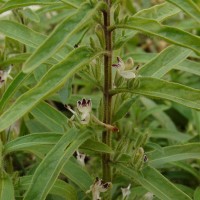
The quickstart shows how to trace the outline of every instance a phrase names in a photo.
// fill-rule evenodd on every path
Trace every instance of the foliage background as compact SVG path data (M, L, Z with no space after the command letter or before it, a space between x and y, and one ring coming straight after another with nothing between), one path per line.
M1 18L0 23L0 68L5 71L9 65L13 65L11 73L13 80L9 79L0 90L1 94L0 107L0 129L1 133L0 156L0 168L1 172L0 187L0 199L5 200L19 199L30 200L46 199L51 200L72 199L91 199L91 194L85 194L96 177L102 177L101 160L101 153L111 154L113 174L111 193L112 199L122 199L121 187L127 187L131 182L131 193L128 199L158 199L167 200L200 199L200 190L199 186L200 178L200 112L200 87L199 83L200 69L199 59L200 49L199 27L200 17L200 0L163 0L112 1L111 16L113 35L113 58L112 63L116 63L117 56L121 57L124 61L131 56L134 60L135 66L140 65L136 79L127 81L120 77L113 67L112 72L113 85L112 96L112 121L119 129L119 133L112 133L112 147L101 142L101 134L104 129L93 122L86 127L77 122L70 122L71 113L63 107L65 103L75 109L77 100L84 98L92 98L93 112L101 121L105 111L103 107L104 74L103 67L103 59L105 52L105 37L101 26L103 22L101 10L106 8L102 1L56 0L1 0L0 5ZM89 160L84 168L80 165L72 154L78 149L89 156ZM144 148L145 154L148 159L148 163L143 163L143 154L138 156L137 152L140 147ZM104 194L105 199L110 198Z

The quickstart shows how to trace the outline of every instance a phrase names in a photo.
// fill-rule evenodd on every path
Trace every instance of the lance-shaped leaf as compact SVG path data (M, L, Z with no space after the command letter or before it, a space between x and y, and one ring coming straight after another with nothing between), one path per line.
M91 139L88 140L82 144L80 148L83 149L91 150L94 151L104 153L113 153L113 150L107 145L101 142L96 141Z
M116 122L117 121L127 114L127 113L133 104L136 100L136 98L131 98L125 101L120 105L116 111L113 116L113 122Z
M11 179L8 175L3 173L4 172L1 172L0 183L0 199L3 200L13 200L15 199L14 194L14 189L13 184Z
M74 183L82 190L85 192L89 189L90 185L92 185L93 181L93 180L90 174L82 167L77 163L70 159L65 165L62 170L62 173L69 179Z
M25 73L30 72L36 68L47 59L51 57L59 48L69 40L71 36L82 29L86 26L86 24L90 23L92 19L92 17L103 4L100 2L95 8L91 8L91 6L89 3L83 4L83 6L79 9L77 11L74 15L71 16L66 18L61 24L59 24L46 40L40 45L26 62L23 67L23 70Z
M21 85L21 84L25 79L29 77L29 75L25 74L22 72L20 72L15 78L4 93L3 94L2 98L1 96L0 105L0 110L2 110L3 109L5 105L11 97L15 92Z
M115 27L122 28L137 30L144 33L152 36L156 36L165 40L171 43L188 48L199 54L200 54L200 37L194 35L174 27L163 25L158 22L154 20L143 18L135 17L131 17L126 24L119 24Z
M160 21L161 21L174 15L180 12L180 9L169 3L161 3L163 4L156 5L146 9L144 9L138 12L133 16L137 17L141 17L143 18L154 19Z
M111 94L115 94L119 93L128 92L134 93L155 98L164 99L168 100L184 105L188 107L193 108L200 110L200 90L195 89L176 83L165 81L166 80L157 79L149 77L140 77L136 79L136 82L138 82L138 86L135 86L135 88L119 88L112 91L111 90Z
M191 51L191 50L176 46L170 46L163 51L150 61L144 65L143 66L139 71L139 74L143 76L152 76L150 77L160 78L172 69L173 69L174 66L177 65L184 60L190 55ZM177 56L174 56L175 55Z
M192 200L190 197L179 189L172 183L167 179L159 172L155 169L148 166L144 168L141 172L141 173L136 172L132 167L127 167L121 164L120 164L116 166L124 175L136 181L146 189L151 192L155 195L160 199L165 200L169 200L173 199L180 200Z
M175 66L174 65L174 69L175 69L187 72L200 76L200 63L198 62L193 61L189 60L186 60L184 61L179 64Z
M161 165L162 164L163 164L175 161L190 159L200 159L200 153L199 155L200 148L200 144L198 143L190 143L192 144L177 145L165 147L162 148L162 151L154 150L156 151L148 152L147 155L149 159L149 164L156 167Z
M64 132L64 127L66 127L67 121L68 120L67 117L53 107L48 104L49 103L42 102L36 106L31 112L31 113L35 118L36 119L50 130L50 131L55 132Z
M51 146L55 145L61 137L63 135L60 133L54 133L49 132L45 133L36 133L23 136L9 142L5 144L4 149L4 155L5 155L12 152L21 151L31 151L38 148L38 147L43 145L46 146L50 145Z
M49 193L52 194L59 196L65 199L77 200L77 193L74 187L71 185L70 184L58 179L54 184ZM26 191L30 185L31 183L32 176L23 176L22 178L21 176L18 184L19 190Z
M152 19L156 20L161 21L171 16L180 12L180 11L181 10L174 6L169 4L170 3L164 3L159 5L153 6L147 9L144 9L138 12L133 16L136 17L140 17L145 18ZM137 31L132 31L124 36L120 37L116 42L114 45L114 48L118 48L128 41L132 38L133 38L133 36L137 34Z
M173 4L178 7L186 13L193 18L198 22L200 23L200 8L193 2L195 1L189 0L166 0L169 2Z
M39 0L10 0L6 2L0 7L0 13L2 13L9 10L21 7L24 7L34 5L62 5L62 2L58 0L41 0L43 1ZM69 2L71 2L72 1L68 1L68 5L70 5L74 7L77 7ZM66 3L67 5L67 0Z
M160 109L160 112L154 112L156 113L152 112L152 113L150 112L154 109L157 109L158 107L158 103L157 105L154 101L144 97L141 97L140 99L142 103L143 103L146 108L146 111L141 114L141 119L142 121L142 117L146 117L144 115L149 113L149 112L159 121L162 126L169 130L173 130L173 131L177 130L175 125L170 117L164 112L163 113Z
M4 112L0 118L1 123L0 124L0 130L2 130L6 128L30 110L37 104L39 103L41 99L42 99L51 93L59 89L75 72L95 58L95 56L99 55L101 53L96 53L96 54L89 48L85 47L81 47L77 49L76 49L69 54L67 56L63 61L54 66L46 73L38 84L33 88L27 92L20 96L20 98L5 112Z
M53 186L58 176L65 164L73 154L76 149L85 141L91 136L91 133L87 130L78 131L77 129L71 129L61 137L57 144L52 148L39 165L36 170L34 174L30 185L28 190L25 195L24 200L36 200L41 199L39 200L44 200L49 192Z

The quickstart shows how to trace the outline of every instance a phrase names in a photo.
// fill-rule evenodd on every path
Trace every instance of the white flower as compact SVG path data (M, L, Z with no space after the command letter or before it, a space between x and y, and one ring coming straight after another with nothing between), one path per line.
M101 200L100 194L101 192L105 192L111 187L112 183L110 182L106 182L106 183L101 180L103 179L99 179L97 176L95 183L94 181L93 185L90 186L90 190L89 190L85 192L88 193L92 192L93 200Z
M7 80L7 78L8 78L12 79L13 78L9 75L11 71L12 68L11 65L7 71L1 70L0 71L0 89L3 85L4 84L5 84Z
M69 111L73 113L73 116L70 118L71 122L74 118L75 117L79 120L81 124L87 124L91 121L97 122L95 123L102 126L103 126L109 130L111 130L113 132L117 132L120 130L117 127L109 124L107 124L101 121L91 113L92 111L92 103L91 99L88 100L84 98L82 100L78 100L77 103L77 108L79 112L74 112L76 111L72 110L70 106L66 105L65 106Z
M124 200L128 198L128 197L131 193L130 189L131 185L130 183L127 188L121 188L122 192L122 197L123 195L122 200Z
M84 98L81 100L77 101L77 108L81 114L81 123L84 124L88 124L90 120L90 113L92 109L92 103L90 99L88 100Z
M142 199L145 200L153 200L154 197L153 193L149 192L147 192L143 197Z
M85 166L85 159L86 155L83 153L78 152L80 151L76 151L77 156L76 154L77 161L80 163L81 166Z
M116 64L111 65L116 68L117 68L118 73L123 77L126 79L132 79L136 77L135 70L132 69L134 64L134 62L132 58L129 58L125 64L124 61L119 57L117 57L118 63Z

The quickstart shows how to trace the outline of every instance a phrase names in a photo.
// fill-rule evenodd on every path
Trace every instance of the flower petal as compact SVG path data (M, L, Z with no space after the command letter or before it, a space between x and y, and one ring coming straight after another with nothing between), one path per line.
M135 73L131 70L126 70L128 71L120 71L119 74L126 79L132 79L136 77Z
M126 62L125 67L126 70L130 70L133 69L134 63L133 59L130 57L129 57Z
M119 70L117 71L121 71L125 70L125 64L123 60L119 57L117 57L118 63L116 64L111 65Z
M86 112L82 114L81 117L81 124L88 124L90 121L90 114L87 112Z

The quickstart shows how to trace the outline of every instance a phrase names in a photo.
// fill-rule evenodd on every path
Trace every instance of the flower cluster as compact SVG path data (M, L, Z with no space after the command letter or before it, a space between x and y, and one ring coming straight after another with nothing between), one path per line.
M94 185L91 185L89 190L85 192L88 193L92 192L92 194L93 200L99 200L101 199L100 194L101 193L105 192L111 187L112 183L110 182L105 182L101 179L100 179L97 177L94 183L92 184Z
M133 59L131 58L128 59L126 63L124 63L124 62L118 55L117 59L118 63L116 64L111 65L116 68L118 72L123 78L128 79L132 79L136 77L136 73L137 67L135 71L135 69L133 69L134 63Z

